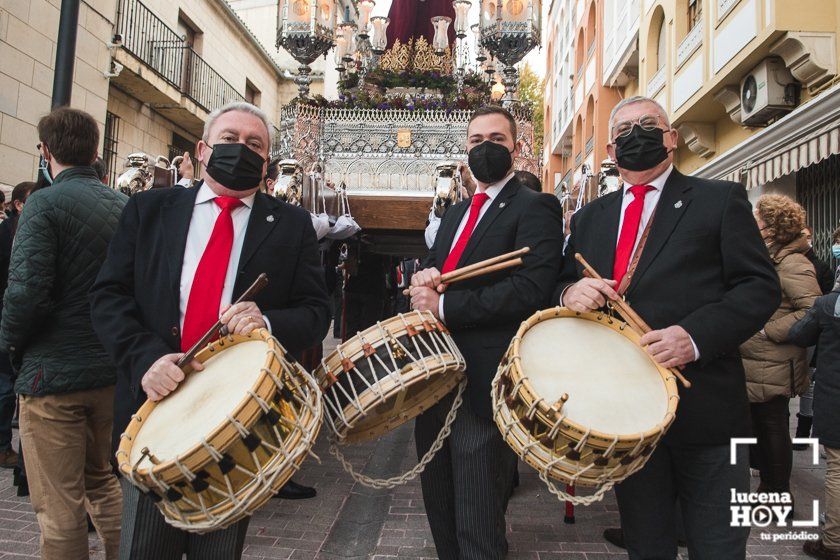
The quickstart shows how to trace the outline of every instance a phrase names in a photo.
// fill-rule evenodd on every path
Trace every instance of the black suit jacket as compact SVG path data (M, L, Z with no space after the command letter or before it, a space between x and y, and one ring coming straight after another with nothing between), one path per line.
M693 384L691 389L680 388L680 402L675 422L666 437L668 442L691 445L728 444L731 437L742 437L750 434L749 413L745 377L738 347L762 327L779 305L781 294L778 278L761 237L743 186L735 182L707 180L685 176L674 169L665 184L655 211L649 236L636 271L625 295L629 304L655 330L679 324L688 332L699 349L700 361L687 366L683 373ZM579 252L604 278L612 278L623 192L617 191L591 202L574 215L560 283L555 293L555 303L565 288L582 277L582 267L575 261L574 254Z
M476 226L457 266L461 267L527 246L531 249L523 258L523 266L478 277L449 286L444 295L444 320L466 361L468 382L467 393L474 412L485 417L491 417L490 385L503 355L522 321L537 311L550 305L552 292L557 281L562 254L563 236L562 209L558 199L548 194L535 192L522 185L513 177L503 188ZM423 264L424 268L433 267L441 270L453 244L457 229L471 202L467 199L450 208L442 219L435 242Z
M114 427L115 442L126 426L132 415L147 398L140 384L145 371L162 355L180 351L180 279L188 230L198 189L155 189L134 195L125 208L109 248L108 256L91 291L93 325L103 345L118 367ZM270 283L254 300L270 321L273 334L293 356L322 341L328 327L330 315L314 230L309 213L257 192L248 222L233 293L234 301L250 286L261 272L267 273Z

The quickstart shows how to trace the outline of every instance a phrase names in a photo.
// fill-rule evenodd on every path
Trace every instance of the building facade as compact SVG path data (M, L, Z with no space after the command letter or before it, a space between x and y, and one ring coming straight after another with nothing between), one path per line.
M605 44L611 37L605 34L606 0L553 0L549 7L546 43L548 56L547 71L546 114L544 184L552 185L558 195L565 190L573 200L591 198L595 184L585 176L587 172L596 174L602 161L607 158L607 122L611 109L620 99L620 90L605 84L602 78L605 66Z
M88 111L101 126L102 142L100 153L106 161L112 183L122 169L127 155L137 151L170 157L185 151L193 152L209 111L230 101L247 100L262 108L276 122L281 107L296 94L297 88L284 70L224 0L86 0L81 3L71 106ZM17 182L34 179L38 165L36 124L39 118L50 111L60 0L7 0L0 9L0 185L7 190Z
M840 224L840 90L838 74L838 52L840 48L840 4L835 0L811 0L805 4L799 0L595 0L597 37L598 22L603 28L603 41L597 44L604 60L597 64L600 86L617 92L616 97L599 96L613 103L623 96L644 95L657 99L666 109L681 137L674 161L683 172L709 178L722 178L744 182L752 200L766 192L780 192L796 198L805 205L815 231L815 246L822 257L829 258L830 231ZM547 142L546 164L554 169L566 170L564 154L578 155L580 139L574 133L580 96L574 89L575 120L546 119L546 135L552 134L552 142ZM578 12L581 2L555 0L551 10L560 15L569 7L579 22L586 22L586 14ZM596 119L594 137L608 136L606 119ZM574 38L576 47L582 25L578 23L570 36L567 30L561 42ZM571 59L578 62L581 54L575 53ZM555 53L549 48L549 65ZM557 96L565 93L561 84Z

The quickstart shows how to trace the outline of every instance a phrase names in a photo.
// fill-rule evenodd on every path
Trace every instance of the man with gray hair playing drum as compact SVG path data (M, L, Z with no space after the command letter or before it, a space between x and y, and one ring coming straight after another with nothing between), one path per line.
M491 106L475 110L468 125L468 163L478 187L472 197L447 209L423 269L411 278L411 304L414 309L431 312L445 323L466 361L467 384L464 401L453 424L450 435L421 476L424 503L439 559L445 560L474 559L488 560L505 558L507 551L505 512L517 459L492 420L490 386L503 354L521 321L549 304L559 271L563 235L562 210L556 197L532 191L514 176L513 159L519 153L515 120L506 109ZM441 274L529 246L521 267L494 272L448 286L441 283ZM418 456L424 455L437 436L452 405L453 393L416 418L415 433Z
M270 148L270 128L265 114L253 105L242 102L225 105L209 114L196 156L205 167L204 182L192 189L156 188L131 197L124 211L106 260L91 291L93 323L103 345L118 366L114 429L115 441L147 398L158 402L177 389L186 377L177 362L219 319L231 334L247 335L257 328L267 329L293 355L322 341L329 325L329 308L314 229L308 212L257 191L264 176ZM120 556L122 560L180 560L185 552L193 560L231 560L241 558L248 517L225 529L202 534L189 533L168 525L154 503L155 496L123 481L124 499ZM253 299L232 305L263 272L268 275L269 285ZM190 369L204 370L199 360L193 360Z
M631 560L676 558L677 550L674 515L678 499L683 516L689 554L693 558L743 560L749 529L730 525L730 492L749 492L749 466L746 446L738 446L735 465L730 464L730 439L750 435L749 413L745 377L737 347L761 328L780 302L780 285L754 220L743 186L735 182L706 180L683 175L673 167L673 153L679 138L663 108L651 98L631 97L620 102L611 113L609 154L617 163L625 188L592 201L574 215L563 268L554 301L577 312L593 311L623 297L653 329L640 340L654 360L666 368L681 368L692 388L680 388L680 402L674 423L642 469L615 487L626 546ZM584 277L583 269L574 259L579 252L604 280Z

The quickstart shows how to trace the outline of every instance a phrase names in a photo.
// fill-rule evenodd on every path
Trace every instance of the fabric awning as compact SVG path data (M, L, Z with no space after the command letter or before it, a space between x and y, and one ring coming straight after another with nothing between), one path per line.
M820 162L835 154L840 154L840 122L834 121L826 124L820 128L798 139L791 139L791 142L762 158L761 162L749 163L746 167L747 179L746 188L751 189L797 171L803 168ZM739 169L729 175L740 175ZM740 180L740 177L732 180Z

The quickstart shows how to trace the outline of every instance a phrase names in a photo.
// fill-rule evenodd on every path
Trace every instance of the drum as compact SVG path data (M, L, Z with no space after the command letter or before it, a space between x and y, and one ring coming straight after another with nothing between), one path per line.
M323 393L327 423L342 443L354 443L376 438L413 418L439 401L462 381L465 361L444 325L429 312L414 311L380 322L339 345L334 352L322 360L321 364L313 373Z
M536 469L555 494L574 503L591 503L614 485L640 469L675 418L679 398L674 374L656 363L639 345L640 335L619 319L603 313L578 313L559 307L538 312L522 324L504 357L493 383L492 391L494 418L506 441L523 460ZM573 497L555 490L549 478L574 486L599 487L596 497Z
M275 494L296 471L315 441L322 421L320 391L312 378L297 364L288 360L282 347L265 329L259 329L246 336L230 336L217 340L195 356L206 368L200 372L190 372L175 392L158 402L147 401L133 417L121 439L116 456L121 473L156 502L168 523L178 528L199 533L223 528L251 514Z

